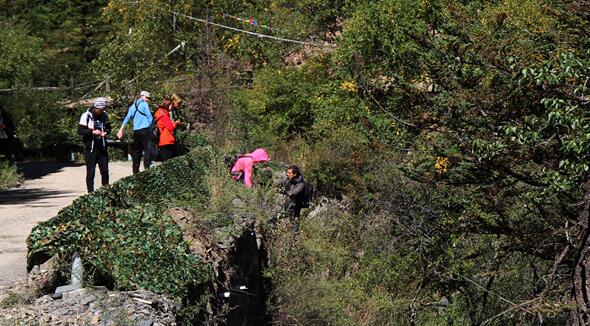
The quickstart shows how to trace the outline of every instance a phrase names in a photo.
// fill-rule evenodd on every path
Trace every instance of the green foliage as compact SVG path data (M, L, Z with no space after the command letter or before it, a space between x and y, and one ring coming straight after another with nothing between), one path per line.
M88 247L82 254L95 253L100 253L95 256L85 257L96 271L110 276L115 280L117 287L124 289L138 288L151 290L157 293L164 293L183 296L187 294L188 287L209 281L210 277L207 266L197 257L188 255L188 244L183 240L181 231L170 218L162 214L161 209L146 204L140 208L117 212L115 216L101 214L93 219L94 223L89 223L84 226L93 232L87 235ZM162 268L164 266L174 266L174 269Z
M278 70L269 68L261 71L255 76L253 89L246 91L246 102L241 104L247 106L233 115L242 122L240 123L248 127L242 129L244 134L258 136L250 142L257 144L265 145L281 139L289 138L293 134L306 132L313 123L316 106L314 93L321 87L322 77L317 75L317 71L310 69L292 69Z
M162 54L157 51L151 51L147 49L147 44L156 44L161 43L161 36L158 31L150 28L152 26L143 26L139 25L131 35L124 35L110 42L102 48L97 59L92 62L92 69L97 78L101 79L108 76L114 85L124 85L124 89L119 89L113 94L118 97L126 94L126 99L132 99L136 97L140 90L149 88L153 92L153 87L151 87L151 81L155 80L159 76L165 75L166 68L166 62L162 60ZM143 62L140 69L135 62ZM138 80L133 84L127 84L132 80Z
M207 136L201 133L193 132L186 130L178 131L174 134L177 145L185 150L189 151L194 148L196 150L202 150L208 147L211 141ZM205 155L212 155L212 153L208 153Z
M7 163L7 161L3 160L0 163L0 190L4 190L18 185L22 182L22 177L18 173L16 165Z
M7 3L0 3L0 7L2 14L30 27L32 34L42 41L44 47L42 51L45 58L42 69L40 65L35 66L34 81L44 86L52 86L69 85L72 79L79 84L84 84L87 78L86 71L88 63L95 58L107 34L111 29L100 17L100 11L107 1L103 0L90 2L84 1L64 1L42 2L24 0Z
M3 51L0 51L0 87L12 87L19 83L25 83L30 80L33 74L44 61L44 54L42 50L42 44L40 39L31 35L25 25L11 20L2 20L0 23L0 30L2 30L0 37L0 47Z
M314 181L319 192L329 196L337 197L341 193L355 194L359 196L367 189L366 180L361 177L366 170L369 158L369 150L365 136L361 133L346 126L333 128L329 136L316 142L312 148L306 158L306 164L303 166L306 177ZM321 153L321 155L314 155L311 153Z
M63 149L68 147L75 148L80 145L80 137L77 133L77 128L80 115L72 114L62 107L55 103L60 95L53 93L43 93L31 91L23 91L13 95L12 101L7 105L13 118L17 131L17 137L22 143L25 149L33 151Z
M510 145L526 149L541 143L545 144L539 151L543 150L554 152L546 160L551 159L554 167L558 161L557 169L548 171L541 179L550 186L550 190L561 192L572 191L576 184L581 184L587 179L589 167L587 154L590 147L588 140L589 128L586 122L589 118L585 109L589 92L586 82L590 76L590 51L577 55L571 52L559 53L554 60L546 62L539 67L523 69L519 82L530 87L539 86L546 88L544 97L540 102L544 108L539 113L524 116L518 124L508 124L503 129L506 135L510 137ZM552 141L554 137L559 137L559 141Z
M339 211L334 205L315 213L313 218L303 218L299 240L293 239L291 233L280 226L269 234L269 259L271 263L267 272L272 279L277 304L272 307L275 320L296 320L305 325L321 319L328 324L372 325L376 324L399 325L414 323L424 325L452 324L457 325L471 324L489 320L498 326L517 319L529 325L534 322L531 317L518 311L505 315L495 315L512 307L504 301L519 302L526 301L531 293L543 287L536 271L547 269L551 263L522 253L509 251L504 238L477 232L480 222L465 212L464 205L468 204L467 192L458 192L452 187L433 187L404 178L394 166L383 166L371 171L373 181L371 186L381 191L362 214ZM564 306L557 305L551 312L540 306L532 308L542 310L545 318L550 324L559 324L568 315L563 313ZM449 303L438 305L445 300Z

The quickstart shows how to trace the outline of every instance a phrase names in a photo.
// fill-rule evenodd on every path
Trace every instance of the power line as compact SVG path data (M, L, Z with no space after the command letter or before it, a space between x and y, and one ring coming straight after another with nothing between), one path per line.
M157 9L157 10L166 11L178 16L191 20L194 20L206 24L246 34L268 39L286 42L301 44L306 45L310 45L318 47L322 47L325 45L321 44L312 42L298 40L279 37L259 33L241 29L232 27L217 23L212 22L204 19L198 18L171 10L166 10L156 6L148 4L142 3L143 5ZM132 1L126 3L141 3L138 1Z
M274 31L282 31L282 30L258 23L258 20L254 19L247 19L232 15L224 13L220 14L224 17L228 17L244 23L246 23L254 27L268 29Z
M224 28L230 30L256 36L260 38L266 38L281 41L309 45L320 47L324 46L321 44L310 42L290 39L279 37L272 36L264 34L254 32L240 29L220 24L212 22L180 13L172 11L172 13L185 18L197 21L214 26Z

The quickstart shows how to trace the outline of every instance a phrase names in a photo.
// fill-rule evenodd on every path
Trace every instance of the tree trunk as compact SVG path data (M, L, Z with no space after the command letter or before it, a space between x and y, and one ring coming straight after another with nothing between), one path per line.
M590 232L589 228L590 204L590 179L585 182L583 187L584 191L583 208L578 221L579 232L575 244L577 250L574 262L573 283L572 295L575 302L575 310L572 310L570 318L570 324L584 326L590 324L590 288L589 284L590 278L590 244L589 240Z

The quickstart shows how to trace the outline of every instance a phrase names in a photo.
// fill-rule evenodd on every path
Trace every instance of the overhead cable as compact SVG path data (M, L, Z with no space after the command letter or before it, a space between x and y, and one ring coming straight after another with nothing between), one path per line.
M323 47L324 45L319 43L304 41L273 36L264 34L236 28L213 22L208 20L195 17L171 10L162 9L158 6L142 3L139 1L128 1L125 3L135 3L153 8L158 10L165 11L173 14L190 20L194 20L205 24L214 26L237 32L244 33L250 35L256 36L262 38L280 41L314 46L319 47Z
M247 34L256 36L260 38L264 38L287 42L309 45L320 47L323 47L323 45L318 43L303 41L272 36L245 30L232 27L228 26L202 19L194 17L180 13L172 11L172 13L185 18L197 21L214 26Z

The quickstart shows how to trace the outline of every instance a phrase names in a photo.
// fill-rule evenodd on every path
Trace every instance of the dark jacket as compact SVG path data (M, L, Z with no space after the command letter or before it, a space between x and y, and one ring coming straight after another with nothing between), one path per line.
M299 207L301 202L302 204L304 193L304 187L305 187L303 175L300 174L292 179L293 180L288 180L285 186L286 195L287 195L289 203Z
M106 149L106 137L102 137L93 135L93 130L98 129L109 134L112 129L108 118L108 114L105 112L99 117L95 118L92 113L92 109L88 109L85 113L82 114L78 130L78 134L83 136L83 140L84 144L86 150L92 152L96 146L99 146Z

